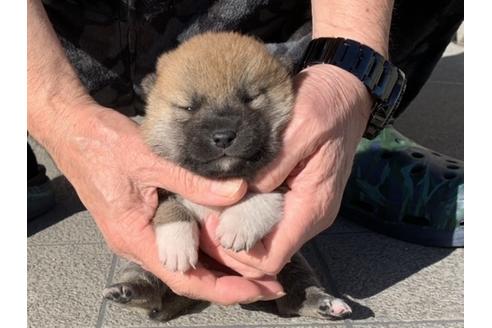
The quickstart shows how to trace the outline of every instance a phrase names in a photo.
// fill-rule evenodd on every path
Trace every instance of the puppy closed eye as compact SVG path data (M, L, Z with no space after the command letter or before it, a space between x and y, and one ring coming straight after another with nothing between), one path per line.
M190 112L194 110L195 109L191 106L178 106L179 109L185 110Z
M179 96L172 101L171 100L171 105L178 110L180 110L188 112L195 112L199 110L200 109L203 102L203 98L197 95L193 94L191 97L185 96Z
M196 111L198 108L198 106L194 105L184 105L172 104L173 107L177 109L185 111L190 112Z
M265 92L266 91L262 90L256 93L249 93L245 92L241 93L240 98L243 103L249 105L249 106L254 108L260 106L265 98Z

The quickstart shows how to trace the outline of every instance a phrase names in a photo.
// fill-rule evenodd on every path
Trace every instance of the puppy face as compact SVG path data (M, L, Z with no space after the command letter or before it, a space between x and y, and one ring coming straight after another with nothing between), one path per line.
M233 33L207 33L192 38L173 51L165 54L158 61L155 82L151 88L147 101L147 115L141 127L146 140L156 153L200 175L215 178L239 177L252 178L256 172L274 158L281 146L281 135L290 117L293 101L292 82L287 68L267 51L263 44L249 37Z

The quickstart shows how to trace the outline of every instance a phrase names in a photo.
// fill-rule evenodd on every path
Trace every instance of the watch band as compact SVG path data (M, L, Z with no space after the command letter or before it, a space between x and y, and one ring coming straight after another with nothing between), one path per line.
M367 88L376 101L365 132L364 137L372 140L385 126L391 122L394 112L401 100L406 87L406 81L405 74L398 68L388 61L381 55L372 49L353 40L341 38L318 38L311 41L307 48L302 61L302 69L317 64L331 64L339 67L355 75Z

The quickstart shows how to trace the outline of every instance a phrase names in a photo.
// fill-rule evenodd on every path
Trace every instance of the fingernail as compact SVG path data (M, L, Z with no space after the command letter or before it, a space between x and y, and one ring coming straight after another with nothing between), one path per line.
M258 296L254 298L247 301L246 304L254 303L258 301L264 300L266 298L263 296Z
M279 292L278 292L274 294L275 296L271 295L273 296L266 297L262 297L262 300L266 300L270 301L271 300L275 300L280 298L286 295L286 293L282 291L281 291Z
M243 180L237 179L233 180L230 180L222 182L216 182L212 184L211 188L211 192L218 195L228 197L234 196L241 189L243 184Z

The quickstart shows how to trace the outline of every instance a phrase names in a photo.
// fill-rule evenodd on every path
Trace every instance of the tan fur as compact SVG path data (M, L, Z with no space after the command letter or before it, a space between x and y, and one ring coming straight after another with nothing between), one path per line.
M146 116L142 125L143 136L156 153L181 165L182 151L188 147L185 135L191 128L179 125L193 119L192 111L187 111L188 106L204 115L215 113L220 117L242 114L241 110L250 111L261 111L261 119L265 122L253 121L243 128L255 132L253 125L268 122L268 140L261 141L271 145L277 152L280 148L280 136L290 117L293 104L293 93L292 82L289 71L283 63L268 52L264 44L254 38L231 32L207 33L193 37L174 50L164 54L159 58L155 74L149 76L142 81L142 90L148 93ZM269 231L282 215L283 199L281 194L250 194L240 202L228 208L208 208L177 197L172 197L161 202L154 218L158 248L161 260L168 270L185 271L196 264L197 243L195 229L196 221L204 220L206 212L215 211L221 214L218 235L222 245L237 251L250 248ZM182 240L190 240L189 245L179 245L178 249L169 240L171 235L179 230L184 235ZM222 170L227 170L230 163L226 158L219 163ZM227 221L227 216L234 216ZM244 97L251 100L245 102Z
M271 55L262 43L250 37L232 32L223 32L219 33L207 33L199 35L182 44L176 49L161 56L158 61L154 87L150 88L147 82L153 79L146 79L146 89L150 90L147 100L146 118L142 125L143 135L152 146L159 142L155 141L156 135L174 136L176 141L180 139L179 132L165 123L176 120L186 120L187 116L185 112L176 110L176 106L185 107L192 105L192 95L198 95L205 105L211 105L219 106L234 97L242 84L254 87L259 94L263 89L277 106L269 109L272 117L279 114L284 118L272 120L272 129L278 129L288 121L293 101L293 90L289 72L282 62ZM262 96L252 103L254 109L255 102L261 106ZM167 150L172 153L172 149L164 149L164 154ZM178 147L183 145L173 145Z
M291 91L289 87L285 93L284 89L289 82L287 70L266 50L264 44L249 37L235 33L206 33L198 36L183 44L176 50L160 57L157 66L157 78L154 90L155 94L150 93L149 107L152 111L157 108L152 106L157 97L179 105L185 106L190 103L188 96L193 93L197 93L203 95L214 104L224 102L229 95L234 94L238 87L237 83L244 80L249 82L253 80L257 84L263 83L267 86L278 85L272 92L284 96Z

